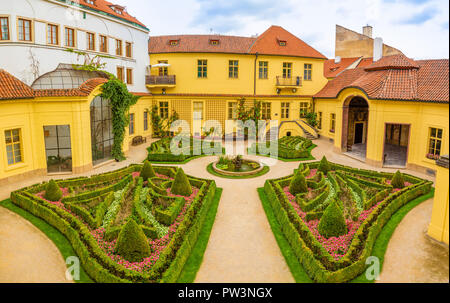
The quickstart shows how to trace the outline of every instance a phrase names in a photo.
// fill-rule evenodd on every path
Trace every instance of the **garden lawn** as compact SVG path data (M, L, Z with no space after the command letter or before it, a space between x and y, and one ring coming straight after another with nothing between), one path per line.
M222 188L216 188L214 199L211 205L200 232L196 243L192 250L190 255L176 283L193 283L203 260L204 253L206 249L210 236L213 224L215 220L216 215L219 203L222 193Z
M281 227L274 214L270 204L263 188L258 188L258 192L265 212L270 225L281 251L287 263L294 278L297 283L313 283L292 250L289 243L283 234ZM409 211L410 211L418 205L434 196L434 188L427 194L419 197L409 202L397 211L389 220L383 228L376 240L371 255L379 258L381 270L383 265L384 257L388 244L396 228ZM365 273L362 274L349 282L355 283L371 283L375 282L366 279Z
M17 214L23 218L27 220L44 233L56 246L58 248L64 259L66 259L71 256L76 256L76 254L67 238L56 229L41 219L36 217L30 213L20 208L12 203L10 199L8 199L0 202L0 206L4 207L9 210ZM87 274L84 270L82 266L80 266L80 280L74 282L81 283L94 283Z

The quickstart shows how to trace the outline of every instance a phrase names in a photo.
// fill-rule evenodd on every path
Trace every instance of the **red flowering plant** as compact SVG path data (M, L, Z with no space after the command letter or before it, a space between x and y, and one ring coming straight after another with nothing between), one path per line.
M215 185L214 181L185 176L183 185L190 187L188 196L171 192L174 185L178 186L175 167L164 167L152 166L154 174L145 181L141 177L142 165L133 165L120 170L87 178L79 178L55 181L63 196L56 202L45 199L46 184L39 184L13 193L11 198L14 203L34 213L60 230L69 240L77 253L88 274L95 282L175 282L183 267L193 243L201 228L202 221L197 217L205 213L204 208L210 204L215 193ZM117 246L121 240L120 251ZM140 249L138 256L135 249ZM127 224L130 220L136 223ZM183 250L177 253L183 245ZM189 245L184 244L189 240Z
M327 166L329 170L320 165L320 161L307 164L301 164L295 174L287 177L273 180L267 180L264 189L279 222L283 227L282 229L294 252L311 278L318 282L343 282L353 279L365 270L365 258L370 256L372 247L377 235L395 209L421 195L428 193L431 189L432 182L402 173L405 185L401 188L395 188L391 185L394 174L358 169L331 163ZM307 189L293 193L290 188L297 188L291 184L299 178L293 178L300 173L305 176Z

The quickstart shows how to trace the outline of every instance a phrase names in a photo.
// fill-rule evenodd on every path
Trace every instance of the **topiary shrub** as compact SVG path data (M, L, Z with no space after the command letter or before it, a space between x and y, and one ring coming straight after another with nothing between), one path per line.
M399 171L397 171L393 176L392 180L391 181L391 185L395 188L402 188L406 185L405 184L402 173Z
M155 172L150 162L149 161L145 161L140 173L140 177L144 178L143 179L143 181L148 181L148 179L149 179L156 176Z
M326 175L331 169L330 165L325 156L324 155L320 162L318 169L320 171L321 171Z
M151 250L146 236L141 228L131 217L121 230L118 236L116 246L115 248L116 252L127 260L131 262L137 262L142 261L143 258L147 257L151 254Z
M308 188L305 177L304 176L300 170L297 170L294 176L291 181L289 188L289 192L293 195L299 194L300 193L304 193L308 192Z
M52 180L54 179L50 180L45 189L45 196L44 194L45 199L49 200L50 201L59 201L62 197L63 194L60 188L54 180Z
M172 194L186 196L190 196L192 193L192 189L189 181L182 168L178 168L177 172L176 173L175 178L172 184L171 190Z
M334 200L325 210L319 223L318 228L319 234L327 238L333 237L337 237L343 235L347 233L347 226L341 208L337 204Z

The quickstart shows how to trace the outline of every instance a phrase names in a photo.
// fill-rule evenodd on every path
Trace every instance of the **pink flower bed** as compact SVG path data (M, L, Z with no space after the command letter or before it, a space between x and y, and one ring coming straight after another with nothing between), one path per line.
M336 261L343 257L349 249L351 243L356 232L369 215L381 202L378 203L368 210L361 212L361 213L356 223L351 220L346 220L348 230L347 234L337 237L326 238L319 234L318 227L320 220L310 220L308 223L306 220L306 213L302 211L300 207L296 202L295 196L289 192L289 188L287 185L283 190L292 206L313 235L322 245L330 254Z
M189 207L198 193L199 189L195 187L192 187L192 194L188 197L172 194L169 187L167 190L167 195L171 197L184 197L187 201L173 224L169 226L169 231L165 236L159 239L149 239L149 243L152 252L149 257L145 258L140 262L129 262L115 252L115 248L117 239L110 242L104 240L105 228L100 228L93 230L86 224L82 218L76 215L64 206L65 205L61 201L50 201L44 198L45 191L36 194L36 196L61 209L69 213L84 223L91 231L92 236L95 238L99 246L112 260L128 269L140 272L148 272L158 259L160 255L170 242L178 227L182 222ZM69 194L68 188L61 188L64 197L68 196ZM169 180L172 180L167 175L156 174L157 177ZM138 172L132 173L134 179L141 174Z
M313 178L316 174L318 170L319 169L310 169L310 173L309 174L306 178L308 179Z
M183 220L186 212L200 189L192 187L192 195L188 197L174 195L170 192L170 188L167 190L168 196L175 197L185 197L186 202L183 208L173 224L169 226L169 232L163 237L159 239L149 239L149 244L152 252L150 256L144 259L140 262L131 262L126 260L115 252L115 248L117 239L110 242L104 240L105 229L101 228L91 231L91 233L96 240L98 244L112 260L128 269L140 272L145 272L149 271L159 258L160 255L170 242L178 227ZM167 180L170 178L165 176Z
M407 187L408 187L412 185L412 183L405 181L404 183L406 188ZM398 188L395 188L391 191L395 193L396 192L400 191L402 189ZM386 180L386 183L390 185L391 185L392 180L391 182L391 180Z

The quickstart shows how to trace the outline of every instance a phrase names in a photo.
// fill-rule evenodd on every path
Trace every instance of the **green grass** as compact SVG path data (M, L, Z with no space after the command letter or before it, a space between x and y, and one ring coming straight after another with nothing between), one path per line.
M65 260L71 256L77 256L70 243L65 236L56 229L41 219L36 217L30 213L13 204L11 200L9 199L0 202L0 206L1 206L17 214L27 220L35 226L45 234L56 246ZM81 283L93 283L93 282L81 266L80 271L80 280L74 282Z
M209 239L213 224L214 223L218 207L222 192L222 188L216 188L216 192L213 201L206 218L204 222L196 243L192 250L190 255L178 279L177 283L193 283L202 262L203 258Z
M226 175L218 173L219 172L214 171L213 167L213 163L210 163L207 167L207 171L211 174L218 177L232 179L244 179L255 178L263 175L269 172L270 170L270 168L269 167L265 165L262 170L257 173L253 175L235 176Z
M301 264L296 257L289 243L285 237L276 218L263 188L258 188L258 192L264 209L272 230L282 253L294 278L297 283L309 283L313 282L309 277ZM372 256L379 257L381 269L384 261L384 256L390 239L396 228L409 211L410 211L418 205L434 196L434 189L432 189L430 193L417 198L403 206L391 217L378 236L376 240L372 252ZM367 280L364 272L362 274L349 282L355 283L373 283L374 281Z
M315 158L311 155L311 151L318 145L313 144L306 150L309 152L310 156L305 158L301 158L289 159L278 157L276 159L281 161L284 162L291 162L304 161L315 160ZM255 154L258 156L266 157L270 157L271 156L263 155L262 155L258 153ZM247 153L249 149L248 147L247 151Z

